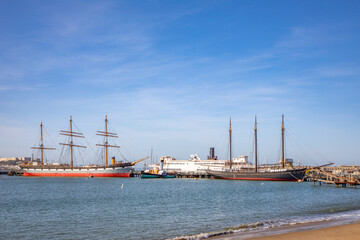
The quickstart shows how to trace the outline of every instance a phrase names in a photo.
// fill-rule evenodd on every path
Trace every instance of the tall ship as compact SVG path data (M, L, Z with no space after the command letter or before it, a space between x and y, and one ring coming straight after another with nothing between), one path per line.
M108 131L108 123L107 116L105 116L105 127L104 131L97 131L96 135L104 137L104 143L95 145L104 147L105 151L105 165L74 166L74 148L86 148L86 146L77 145L73 142L74 138L84 138L84 135L80 132L73 131L73 124L71 115L70 117L70 131L65 131L61 130L59 135L67 136L70 142L66 143L61 143L59 144L70 148L70 164L62 164L58 163L48 164L44 164L44 150L55 150L55 148L45 148L43 142L43 123L40 124L41 137L39 146L31 148L34 149L39 149L41 153L40 164L24 165L20 166L24 173L24 176L29 177L106 177L130 177L134 166L139 162L149 158L147 157L134 162L119 162L115 161L115 157L112 158L111 164L108 164L108 147L119 148L121 146L111 145L108 142L108 138L118 138L117 134Z
M235 166L231 155L232 149L231 150L232 145L231 132L232 134L231 125L231 118L230 121L229 128L230 154L229 165L224 168L220 170L209 170L206 172L216 179L243 180L273 181L302 181L305 174L306 168L293 166L293 159L285 159L284 142L284 135L285 131L284 122L284 115L282 115L281 136L282 136L281 145L281 157L280 164L264 165L258 165L257 156L257 121L255 115L255 125L254 130L255 146L255 163L256 164L252 165L247 162L241 165Z

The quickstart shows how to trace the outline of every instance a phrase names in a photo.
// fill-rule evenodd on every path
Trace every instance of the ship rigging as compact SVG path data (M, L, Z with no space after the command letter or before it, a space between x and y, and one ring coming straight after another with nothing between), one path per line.
M73 131L73 127L72 116L70 116L70 131L61 130L60 135L69 137L69 143L60 143L60 145L67 146L70 148L70 164L59 164L45 165L43 162L43 150L53 150L53 148L45 148L43 144L42 123L41 124L41 139L39 147L33 147L33 149L41 149L41 165L24 165L20 166L24 172L24 176L49 177L130 177L134 165L148 158L146 157L134 162L116 162L114 157L111 165L108 164L108 147L120 148L118 146L108 144L108 137L118 138L117 134L109 132L107 127L108 121L107 116L105 116L105 131L97 131L97 135L106 137L104 144L97 144L97 146L103 146L105 149L105 165L92 165L76 167L74 165L74 154L73 147L86 148L86 146L79 145L74 143L74 138L85 138L83 133Z
M231 152L232 148L231 136L232 132L231 125L231 120L230 118L229 131L229 140L230 144L229 149L230 152L229 167L228 169L220 170L210 170L206 172L211 175L216 179L243 180L250 180L273 181L301 181L304 177L306 168L302 168L294 167L291 161L286 161L285 157L284 144L284 134L285 130L284 123L284 115L282 115L281 133L282 139L281 143L282 149L280 165L275 164L271 167L267 165L258 165L257 156L257 119L255 115L254 135L255 143L255 166L250 165L246 166L247 165L235 169L233 168Z

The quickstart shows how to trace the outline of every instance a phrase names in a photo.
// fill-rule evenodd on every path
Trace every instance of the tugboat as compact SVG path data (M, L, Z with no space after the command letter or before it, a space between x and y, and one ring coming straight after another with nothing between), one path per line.
M176 173L168 173L163 169L164 161L165 160L161 159L160 163L160 167L159 164L154 165L150 165L150 167L153 169L148 169L143 172L142 171L141 177L142 179L157 178L174 178L176 177Z

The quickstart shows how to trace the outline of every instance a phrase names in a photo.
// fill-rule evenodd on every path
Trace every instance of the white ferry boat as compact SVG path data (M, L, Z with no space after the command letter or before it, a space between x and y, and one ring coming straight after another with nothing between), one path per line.
M169 156L164 156L160 158L160 161L163 162L164 170L168 172L174 172L187 175L196 174L206 174L210 170L215 170L220 171L230 164L230 160L218 160L213 153L214 151L212 147L210 150L210 155L207 160L203 160L196 154L191 154L189 160L177 160ZM248 156L243 155L232 159L233 168L241 169L246 168L255 168L252 164L248 162Z

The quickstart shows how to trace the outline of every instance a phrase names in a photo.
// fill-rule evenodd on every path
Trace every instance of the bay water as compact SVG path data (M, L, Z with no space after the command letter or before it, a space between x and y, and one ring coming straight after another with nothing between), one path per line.
M200 179L156 179L122 178L34 178L3 176L0 180L0 204L1 208L0 221L0 239L170 239L182 236L191 236L187 239L194 239L208 236L204 233L216 231L248 231L298 223L360 217L360 189L348 188L338 188L328 185L314 186L309 182L267 182Z

